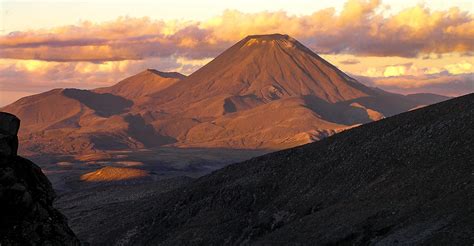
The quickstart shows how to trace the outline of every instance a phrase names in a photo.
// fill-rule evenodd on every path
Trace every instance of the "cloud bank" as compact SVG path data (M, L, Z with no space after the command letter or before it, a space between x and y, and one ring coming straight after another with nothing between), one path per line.
M458 96L474 92L474 73L470 73L457 75L448 75L444 73L438 73L440 74L435 74L419 76L414 76L410 75L406 76L390 77L377 77L355 76L356 79L365 84L371 86L376 87L393 92L404 94L421 93L432 93L450 96Z
M231 10L225 11L222 15L206 21L166 21L147 18L137 18L121 17L113 21L102 23L83 22L77 25L59 27L50 29L15 32L0 37L0 58L29 59L49 61L85 61L96 62L130 60L138 60L156 57L180 56L195 59L215 56L231 44L250 34L277 33L286 33L300 40L318 53L327 54L353 54L358 55L414 57L425 54L440 54L452 52L468 53L474 51L474 19L472 14L456 8L440 11L432 11L426 6L416 6L391 15L386 16L383 6L379 0L361 1L349 0L339 14L332 8L320 10L310 15L296 16L281 12L244 13Z
M0 106L13 101L16 96L35 93L59 87L92 88L109 85L147 68L154 68L165 71L176 71L188 74L202 66L234 43L248 35L271 33L284 33L295 37L317 53L342 56L349 55L355 58L340 61L340 65L365 67L364 57L402 57L413 60L428 59L442 59L447 54L463 54L457 63L419 67L410 62L381 66L367 65L367 71L358 73L364 83L402 93L428 90L443 94L458 95L473 91L474 58L474 18L472 13L453 8L435 12L422 4L396 13L387 14L387 7L378 0L348 0L341 11L331 8L323 9L308 15L290 15L284 11L274 12L245 13L229 9L220 15L206 21L185 21L181 20L167 21L148 18L120 17L112 21L97 23L85 21L75 25L15 32L0 36Z

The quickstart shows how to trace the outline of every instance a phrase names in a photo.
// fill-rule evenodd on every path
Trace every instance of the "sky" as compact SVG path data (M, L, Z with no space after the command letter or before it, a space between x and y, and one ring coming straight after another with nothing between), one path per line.
M123 0L81 1L73 0L51 1L10 1L0 0L0 106L8 104L22 97L60 87L93 88L111 85L148 67L163 71L176 71L186 74L192 73L237 41L250 34L280 33L289 34L344 71L365 84L404 94L426 92L455 96L474 92L474 0L430 1L404 0L393 1L373 0L336 0L326 1L304 0L242 0L238 1L184 0L141 0L127 1Z

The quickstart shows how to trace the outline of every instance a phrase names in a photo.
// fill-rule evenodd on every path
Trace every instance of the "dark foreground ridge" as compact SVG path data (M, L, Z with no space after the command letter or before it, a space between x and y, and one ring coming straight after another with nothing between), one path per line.
M0 245L79 245L79 242L74 234L68 226L65 217L52 206L55 194L50 183L39 167L28 160L18 156L17 155L18 142L17 135L20 123L19 119L13 115L6 113L0 112L0 230Z
M270 154L224 168L180 188L134 206L134 221L121 228L117 224L116 233L109 241L117 240L137 245L170 245L279 244L358 245L375 244L386 245L401 244L471 245L474 241L473 185L474 143L474 94L465 96L392 117L337 134L321 141L295 148Z

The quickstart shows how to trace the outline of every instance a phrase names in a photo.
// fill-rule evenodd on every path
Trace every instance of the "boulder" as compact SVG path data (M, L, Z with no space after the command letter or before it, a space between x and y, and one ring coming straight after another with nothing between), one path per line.
M17 135L20 125L20 121L15 115L8 113L4 112L0 112L0 132L2 132L9 135Z

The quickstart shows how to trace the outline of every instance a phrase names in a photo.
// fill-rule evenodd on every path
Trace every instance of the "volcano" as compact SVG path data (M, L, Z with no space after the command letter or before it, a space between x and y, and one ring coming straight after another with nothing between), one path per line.
M229 102L235 97L252 101L257 104L267 103L275 100L304 95L313 95L327 102L333 103L366 96L373 94L370 90L327 62L293 38L286 35L272 34L270 35L259 35L249 36L234 45L208 64L177 85L154 95L158 102L170 101L170 105L180 104L192 101L199 101L215 97L220 98L224 95L229 95Z
M389 93L363 85L323 59L288 34L250 35L234 45L196 72L167 88L152 94L141 104L136 107L139 112L147 112L151 124L162 133L176 138L178 147L207 147L280 149L310 142L320 139L356 125L376 120L412 109L422 104L423 96L413 95L409 97ZM431 103L445 99L426 94ZM175 124L185 122L178 134L175 130Z
M20 134L23 151L35 153L73 153L80 154L102 150L133 149L161 146L245 149L283 149L315 141L352 127L447 99L448 98L429 94L407 96L390 93L363 85L323 59L289 35L271 34L248 36L225 51L209 63L188 77L174 72L165 72L149 69L122 81L111 87L92 90L60 89L24 98L2 109L19 116L28 128Z

